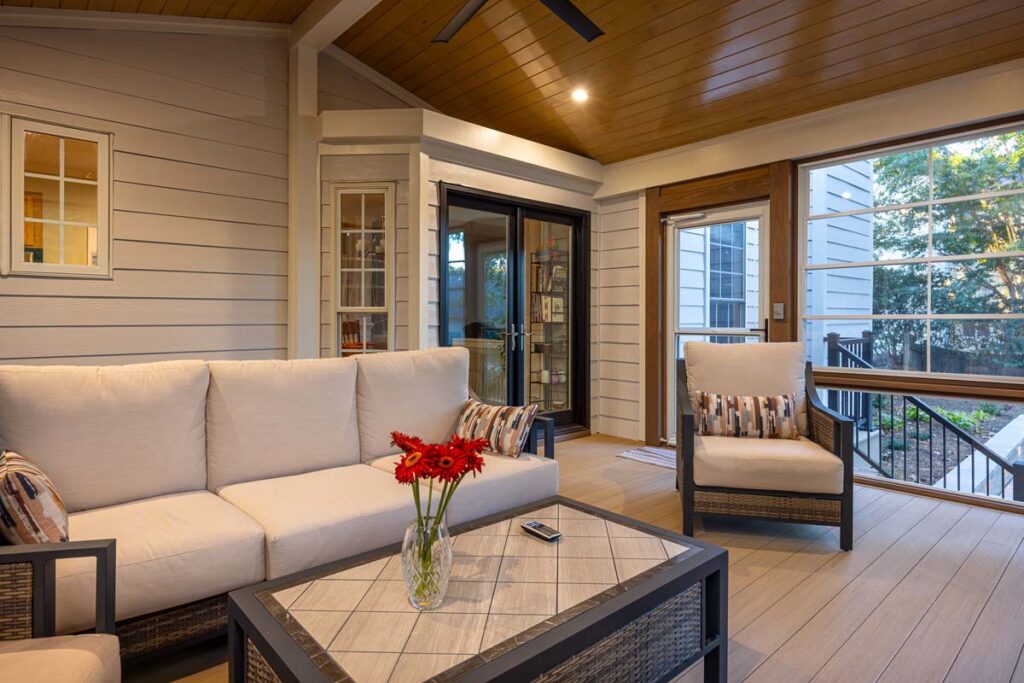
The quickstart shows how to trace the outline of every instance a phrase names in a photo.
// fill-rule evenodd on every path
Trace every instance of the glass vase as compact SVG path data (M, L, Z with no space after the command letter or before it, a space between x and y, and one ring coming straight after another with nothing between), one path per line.
M451 572L452 556L452 541L446 525L443 520L435 524L434 517L425 517L421 523L415 520L408 525L404 536L401 555L403 575L411 604L419 610L430 610L438 608L445 597Z

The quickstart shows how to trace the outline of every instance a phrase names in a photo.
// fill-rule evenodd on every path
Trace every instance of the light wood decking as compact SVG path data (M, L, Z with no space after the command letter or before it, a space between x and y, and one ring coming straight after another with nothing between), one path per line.
M730 550L730 681L889 681L907 683L919 681L1024 682L1024 599L1024 516L867 487L856 490L855 549L849 553L839 552L836 528L734 521L711 521L696 535ZM614 457L632 443L605 437L592 437L558 444L563 495L675 530L681 530L680 505L671 470ZM226 681L226 665L187 679L193 683ZM677 679L688 683L702 680L699 666Z

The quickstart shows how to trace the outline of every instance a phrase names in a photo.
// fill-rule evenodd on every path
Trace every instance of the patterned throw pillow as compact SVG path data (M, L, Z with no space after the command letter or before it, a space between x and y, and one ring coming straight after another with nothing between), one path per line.
M68 519L63 501L46 475L30 462L16 453L9 451L0 451L0 533L10 544L25 544L63 542L68 541Z
M470 399L463 409L454 432L461 437L469 439L482 438L489 442L489 451L514 458L519 456L522 452L538 409L537 404L522 407L510 406L493 406Z
M799 433L796 417L796 395L762 396L732 396L700 392L699 431L704 436L728 436L735 437L799 439Z

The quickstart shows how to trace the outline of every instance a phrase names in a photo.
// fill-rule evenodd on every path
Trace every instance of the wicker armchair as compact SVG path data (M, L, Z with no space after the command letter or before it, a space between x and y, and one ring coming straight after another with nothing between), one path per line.
M101 540L37 545L0 545L0 679L29 682L50 680L77 681L116 681L120 679L120 662L115 627L115 540ZM56 636L56 593L55 564L57 560L92 556L96 561L96 635Z
M697 455L698 447L697 419L691 401L685 360L678 362L677 403L678 408L677 443L677 484L682 496L684 534L692 536L695 516L726 516L836 526L840 528L840 548L851 551L853 543L853 422L825 408L817 397L810 362L804 368L804 382L807 399L807 416L808 440L801 439L801 448L816 448L811 442L841 461L841 491L825 493L804 490L798 491L698 484L694 479L701 479ZM744 448L743 442L757 442L752 439L732 439L728 437L703 437L736 441L735 447Z

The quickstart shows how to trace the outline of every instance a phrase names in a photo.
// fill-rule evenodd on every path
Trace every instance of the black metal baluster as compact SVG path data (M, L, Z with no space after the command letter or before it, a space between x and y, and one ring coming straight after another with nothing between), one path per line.
M948 488L948 477L947 454L946 429L943 424L942 435L942 445L943 467L944 476L943 477L943 483L944 489Z
M902 420L903 442L903 477L904 481L909 481L907 469L908 448L907 441L907 421L906 398L905 396L901 396L902 404Z

